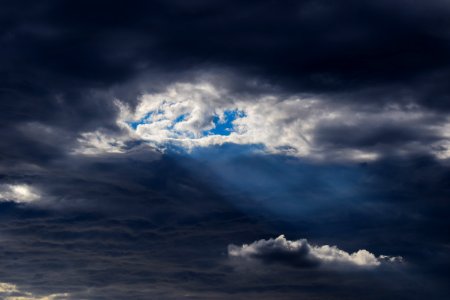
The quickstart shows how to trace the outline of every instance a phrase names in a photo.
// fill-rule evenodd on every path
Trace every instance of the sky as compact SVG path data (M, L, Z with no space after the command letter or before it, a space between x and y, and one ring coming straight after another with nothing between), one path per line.
M3 0L0 4L0 300L209 299L346 299L425 299L450 299L450 37L450 2L446 0L360 0L244 1L226 0L83 1L41 1Z

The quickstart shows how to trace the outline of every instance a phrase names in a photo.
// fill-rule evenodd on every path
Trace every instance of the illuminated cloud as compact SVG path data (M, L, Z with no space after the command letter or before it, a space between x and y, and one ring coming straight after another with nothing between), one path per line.
M39 199L40 195L38 191L33 187L29 185L25 184L2 184L0 187L0 201L11 201L19 203L27 203L35 201Z
M14 284L4 282L0 282L0 296L5 300L64 300L69 299L70 294L66 293L61 293L51 294L42 296L35 295L30 292L21 290Z
M402 257L395 257L382 255L378 257L366 250L359 250L353 253L349 253L334 246L325 245L321 246L310 245L307 240L303 239L292 241L286 239L283 234L274 239L262 240L256 241L250 244L245 244L241 246L237 246L232 244L228 246L228 255L233 258L241 259L248 262L257 261L265 263L276 263L299 267L317 267L321 266L326 267L349 268L374 268L379 266L383 263L394 263L402 261Z
M72 153L76 154L91 155L95 155L107 153L125 153L124 149L125 145L123 140L105 134L99 131L95 131L81 134L81 136L78 140L80 146Z
M263 149L266 153L285 154L316 159L327 159L361 161L373 161L386 154L405 155L413 153L430 153L439 158L447 158L446 151L443 147L447 139L439 124L428 124L429 120L433 119L433 113L421 110L417 105L389 105L377 110L354 106L333 106L323 99L309 97L272 95L252 96L235 96L228 90L212 83L202 82L200 83L177 83L170 85L164 91L141 96L136 107L132 108L119 100L115 102L120 111L117 123L122 129L122 134L113 136L99 131L83 133L79 141L79 147L74 153L81 154L123 153L127 143L142 141L162 151L173 146L182 148L189 151L197 147L205 147L229 143L252 146L259 150Z

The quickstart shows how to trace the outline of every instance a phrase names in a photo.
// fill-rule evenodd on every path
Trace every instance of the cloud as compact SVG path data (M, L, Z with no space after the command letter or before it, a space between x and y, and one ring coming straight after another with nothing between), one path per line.
M66 300L70 298L70 295L67 293L60 293L45 295L44 296L40 295L39 296L27 291L21 290L14 284L4 282L0 282L0 294L3 300Z
M315 159L336 160L369 161L392 155L405 156L420 153L432 155L440 159L448 159L448 135L444 129L450 126L450 119L441 117L414 104L404 106L392 104L377 108L351 105L338 106L330 105L325 98L311 96L266 94L257 96L236 95L230 90L213 82L194 82L172 83L163 91L141 95L135 109L120 100L115 101L120 112L116 121L122 130L121 134L94 131L82 133L75 153L81 154L108 153L122 153L128 144L133 141L144 142L158 149L163 150L173 147L180 147L190 151L195 148L222 145L228 143L252 146L267 153L276 154L285 154Z
M287 3L222 1L212 4L202 1L187 5L174 0L167 3L138 1L128 6L100 2L96 5L83 1L72 1L62 4L57 1L47 1L45 5L27 4L29 18L23 18L22 4L2 3L2 17L6 19L2 36L1 77L3 85L0 95L3 108L0 112L3 131L0 136L5 142L0 147L9 160L47 160L74 150L71 144L78 141L81 145L77 151L88 155L123 151L122 137L117 137L117 111L112 100L119 99L132 108L130 122L141 122L146 115L134 111L134 105L150 108L147 102L160 96L171 96L169 100L181 105L163 105L165 119L141 124L137 130L140 137L152 143L168 140L189 147L201 145L218 145L229 142L241 144L262 143L270 152L355 160L374 160L385 154L431 153L440 159L449 159L449 137L442 138L450 122L440 120L448 115L448 82L450 66L447 30L449 7L445 1L435 0L425 4L381 1L350 1L345 8L323 0ZM221 135L210 129L222 124L227 111L233 111L240 102L249 102L242 106L251 113L233 120L229 135ZM37 141L23 132L15 133L21 123L39 124L50 132ZM384 130L396 141L383 139L382 143L356 136L356 141L349 138L354 128L373 137ZM189 116L176 122L168 111L173 113L188 110ZM200 77L211 83L201 86L189 80ZM182 102L173 99L169 90L186 97ZM206 97L220 101L221 105L198 101ZM109 7L111 18L103 16L105 4ZM404 108L412 104L418 107L413 111ZM115 21L121 19L119 35ZM187 82L189 87L181 87L177 82ZM228 86L228 91L222 91L219 85ZM391 125L395 128L394 132L385 129ZM369 129L381 123L381 128ZM337 118L328 120L336 112Z
M249 1L245 3L233 0L210 3L202 1L187 5L174 0L167 3L138 1L127 7L102 1L95 5L85 1L72 1L62 4L57 1L49 1L42 5L29 3L28 18L23 18L21 4L4 3L5 37L2 41L5 55L1 58L2 66L6 71L14 72L15 76L7 75L2 81L25 94L25 89L41 93L49 83L65 91L70 90L74 82L81 86L114 85L140 76L148 70L158 73L155 79L167 73L178 74L214 66L230 68L239 73L249 73L253 77L281 85L291 90L324 93L345 92L366 89L384 89L383 97L373 97L369 100L382 102L396 90L415 91L414 99L431 107L448 107L446 96L448 89L445 84L449 69L448 46L448 23L449 7L446 1L438 0L429 1L425 4L401 0L393 4L389 1L351 1L344 7L325 0L291 1L284 3ZM87 103L80 99L80 103L66 103L70 106L82 110ZM31 88L16 77L28 77L34 84ZM103 16L104 7L109 4L110 17ZM45 76L33 76L39 70L45 70ZM115 20L120 17L121 21L118 34ZM88 10L90 15L78 17ZM28 104L39 109L39 104ZM22 106L17 104L13 109L18 109ZM39 114L45 114L40 107Z
M228 256L246 261L260 261L264 263L276 263L288 265L296 267L324 267L351 268L373 268L378 267L383 263L389 262L390 263L400 262L403 260L401 256L394 257L383 255L377 257L372 253L363 249L353 253L349 253L334 246L325 245L321 246L310 245L307 240L303 239L292 241L286 239L283 234L274 239L262 240L256 241L250 244L245 244L241 246L237 246L232 244L228 246Z
M38 191L33 187L29 185L25 184L2 184L0 187L0 201L11 201L19 203L27 203L32 202L37 200L41 197Z
M82 133L80 138L78 140L79 145L73 152L74 154L91 155L95 155L111 153L125 153L125 145L124 141L120 139L113 136L109 136L99 131L92 132Z
M338 298L399 299L448 299L448 286L449 171L447 163L450 156L450 74L449 37L450 7L447 0L416 1L348 0L345 6L329 0L283 1L159 1L39 1L2 1L0 5L0 192L2 196L0 203L0 282L11 282L36 296L68 291L74 299L181 299L186 292L194 298L323 299ZM408 259L410 282L398 274L354 274L329 272L321 267L312 273L301 268L285 268L260 280L231 272L220 255L230 242L254 241L280 231L291 237L303 234L349 250L360 244L374 253L403 253ZM21 192L9 186L27 184ZM26 191L41 197L32 201ZM15 205L29 201L40 205ZM384 257L374 256L383 266ZM362 165L353 161L371 161Z
M441 295L438 275L426 277L422 283L438 285L438 289L424 288L415 281L421 270L436 269L444 274L447 270L445 246L446 232L441 228L448 228L447 206L437 207L432 205L447 195L448 170L438 165L421 162L402 170L376 162L367 166L353 165L360 170L367 170L368 174L360 172L351 177L345 170L328 167L317 171L318 164L299 164L299 160L282 156L256 155L239 156L234 151L221 167L228 167L229 176L249 189L243 191L241 186L227 186L221 191L213 184L226 181L209 173L211 164L196 161L193 156L163 155L147 162L128 154L113 154L102 156L74 156L28 177L26 182L52 196L47 205L17 205L1 202L0 253L0 282L12 282L37 296L68 292L75 299L178 299L189 293L192 297L226 299L230 297L272 299L310 299L344 295L346 299L361 299L361 291L371 295L368 299L395 299L400 289L410 299L417 299L430 293ZM371 253L406 254L408 264L401 268L375 268L378 272L329 272L329 264L319 264L314 270L273 265L262 280L244 272L234 272L223 255L231 241L240 246L243 242L273 236L274 232L285 232L288 237L303 233L347 250L363 244ZM260 212L268 204L290 212L292 218ZM347 191L353 192L355 186L366 192L349 199ZM210 154L212 160L224 160L221 151ZM235 258L239 264L254 267L243 262L260 260ZM152 153L143 149L139 156L151 157ZM408 281L400 273L410 273L413 279ZM240 205L246 205L254 210L240 210ZM336 188L345 195L335 197ZM48 209L56 204L61 210ZM20 183L21 173L13 181ZM387 188L396 195L385 194ZM429 188L424 190L424 178ZM437 216L431 209L441 212Z

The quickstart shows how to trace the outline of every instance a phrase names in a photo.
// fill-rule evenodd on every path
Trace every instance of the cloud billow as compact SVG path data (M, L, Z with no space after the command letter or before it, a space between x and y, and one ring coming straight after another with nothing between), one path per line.
M372 161L391 156L429 155L444 160L450 157L448 146L450 120L432 111L424 110L416 105L390 105L369 108L356 105L347 105L343 106L332 104L322 97L311 95L279 95L275 94L247 95L235 95L233 91L215 82L198 82L194 80L189 82L178 82L170 85L164 90L139 96L137 105L133 107L118 99L114 100L119 112L115 123L123 130L120 136L113 132L107 133L98 130L81 133L75 153L79 154L124 153L132 142L144 143L163 151L174 146L190 151L195 148L217 146L228 144L255 146L258 151L263 148L264 152L272 154L284 154L313 159L343 161Z
M262 240L256 241L250 244L245 244L241 246L237 246L232 244L228 246L228 254L230 258L238 259L249 262L256 261L269 264L274 263L303 268L328 267L332 267L340 269L357 268L374 268L378 267L383 263L391 263L402 262L403 258L399 256L394 257L390 256L381 255L377 257L372 253L363 249L353 253L349 253L334 246L325 245L321 246L310 245L307 240L303 239L292 241L286 239L283 234L274 239Z

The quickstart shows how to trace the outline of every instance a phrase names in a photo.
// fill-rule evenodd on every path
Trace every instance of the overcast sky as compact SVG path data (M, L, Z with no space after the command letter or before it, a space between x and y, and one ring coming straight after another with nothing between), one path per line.
M171 0L149 1L16 1L2 0L0 6L0 298L7 300L196 299L386 299L449 299L450 293L450 76L450 2L446 0L311 0L297 1Z

